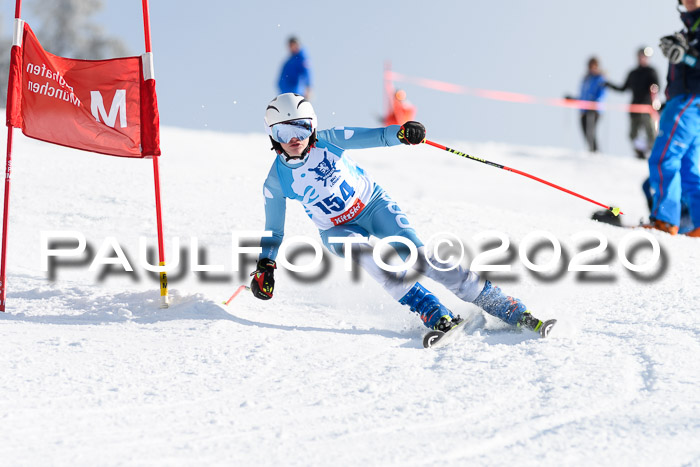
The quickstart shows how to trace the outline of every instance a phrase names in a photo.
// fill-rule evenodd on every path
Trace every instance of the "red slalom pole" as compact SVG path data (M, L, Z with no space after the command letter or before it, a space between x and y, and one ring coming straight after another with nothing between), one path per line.
M11 172L12 147L13 127L8 125L7 144L6 169L4 196L3 224L2 241L2 247L0 271L0 312L5 312L6 302L6 268L8 225L9 203Z
M15 102L10 102L10 90L14 84L13 80L20 78L11 72L8 82L7 123L8 130L7 139L6 165L4 195L3 220L3 226L1 246L2 249L0 261L0 312L5 312L6 308L6 271L7 249L9 207L12 155L13 127L10 121L10 114L19 110L12 108ZM16 0L15 13L15 28L12 47L13 51L17 47L21 47L22 32L18 29L22 23L19 20L21 16L21 0ZM11 69L20 55L11 52Z
M165 264L165 257L162 218L161 197L159 167L159 157L153 154L152 158L153 164L155 191L155 195L157 222L159 266L164 268ZM146 55L152 54L149 7L148 0L142 0L145 45ZM168 297L168 285L166 271L160 272L160 289L161 301L160 308L166 308L169 306ZM151 75L149 79L155 79Z
M565 188L545 180L522 171L483 159L472 156L425 139L424 142L429 145L449 152L471 160L477 161L494 167L512 172L529 178L567 193L604 208L617 216L624 213L617 207L609 206L596 201Z

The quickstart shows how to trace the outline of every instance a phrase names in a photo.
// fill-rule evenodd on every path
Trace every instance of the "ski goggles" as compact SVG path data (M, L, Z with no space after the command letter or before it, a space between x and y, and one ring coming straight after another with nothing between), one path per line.
M310 137L313 132L312 119L301 119L288 122L280 123L270 126L270 134L274 140L280 143L289 143L293 138L297 138L299 140L304 140Z

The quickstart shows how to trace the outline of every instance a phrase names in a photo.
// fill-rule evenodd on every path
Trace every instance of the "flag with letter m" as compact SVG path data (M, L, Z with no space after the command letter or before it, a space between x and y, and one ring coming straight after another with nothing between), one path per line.
M159 123L151 54L147 53L140 57L130 57L102 60L82 60L59 57L44 50L29 26L21 20L16 23L15 42L20 42L21 47L13 47L8 92L7 125L21 129L25 136L73 148L110 155L137 158L160 155L159 138Z

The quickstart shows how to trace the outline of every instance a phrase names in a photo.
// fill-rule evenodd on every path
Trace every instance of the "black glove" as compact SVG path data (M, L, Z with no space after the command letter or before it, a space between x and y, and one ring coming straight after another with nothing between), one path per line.
M425 127L421 123L414 121L408 121L402 125L397 135L398 139L403 143L409 145L414 145L422 143L425 139L426 133Z
M680 33L677 33L661 38L659 46L664 56L666 56L672 64L678 64L682 62L689 48L687 41L684 35Z
M264 300L272 299L274 287L274 269L276 269L276 262L267 258L263 258L258 261L256 270L250 275L254 277L251 283L251 291L255 297Z

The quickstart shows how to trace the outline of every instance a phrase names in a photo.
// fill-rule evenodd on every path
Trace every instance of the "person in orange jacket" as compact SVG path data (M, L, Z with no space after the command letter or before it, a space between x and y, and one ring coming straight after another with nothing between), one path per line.
M400 88L394 92L391 98L390 106L387 114L384 119L384 126L397 125L402 125L408 121L415 120L416 110L415 106L406 100L406 92Z

